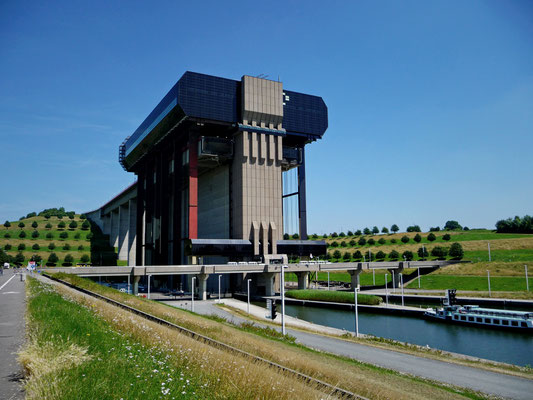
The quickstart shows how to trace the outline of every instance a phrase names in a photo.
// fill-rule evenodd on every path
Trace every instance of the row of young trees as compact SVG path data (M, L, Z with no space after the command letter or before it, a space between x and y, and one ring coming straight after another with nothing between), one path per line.
M382 237L376 241L373 237L367 240L365 237L360 237L357 241L353 239L348 242L346 241L342 241L340 242L334 241L328 244L329 247L355 247L356 245L363 246L367 244L372 245L378 244L383 245L387 243L386 239ZM430 242L434 242L437 238L434 233L430 233L425 238ZM412 239L414 242L419 243L421 242L423 238L420 234L416 234ZM411 238L407 236L403 236L400 241L405 244L410 242ZM452 238L450 234L444 234L442 237L443 240L448 241ZM398 242L395 238L390 239L390 244L394 244Z
M69 229L73 230L78 228L78 222L73 220L68 225ZM90 228L90 224L87 220L83 220L85 221L81 225L81 230L87 230ZM65 229L67 225L64 221L60 221L57 226L59 230ZM31 225L32 228L36 229L40 226L37 221L33 221ZM7 229L12 226L10 221L6 221L3 226ZM22 229L27 225L22 221L18 223L18 228ZM52 229L52 224L48 222L44 227L48 230Z
M18 252L19 251L25 251L27 247L25 243L20 243L17 247ZM41 250L42 247L38 244L36 243L31 246L31 249L36 251ZM66 243L62 246L62 249L66 251L71 250L72 246L70 244ZM49 250L53 250L57 247L54 242L50 242L47 247ZM5 251L9 251L13 249L12 245L8 243L4 245L4 249ZM77 248L78 251L82 251L86 249L83 245L79 245Z
M25 256L20 252L13 256L9 255L0 248L0 262L3 266L3 263L8 262L12 264L23 264L26 260ZM54 265L60 261L60 260L56 253L52 252L49 256L46 262L47 265ZM70 265L74 262L74 258L71 254L67 254L64 258L62 264L65 265ZM34 254L30 257L29 261L34 261L39 263L44 260L40 255ZM90 258L87 254L83 254L80 259L80 262L85 263L89 263Z
M352 253L348 252L342 254L339 250L335 250L331 255L328 254L328 258L349 260L354 259L355 261L359 261L363 259L366 261L370 261L374 260L381 261L388 257L389 260L394 260L403 259L407 261L410 261L414 259L414 253L407 250L400 254L398 251L394 250L387 254L381 250L374 254L371 253L365 254L358 250ZM464 251L460 243L455 242L448 249L447 247L435 246L430 252L424 247L420 247L417 252L418 257L421 259L425 259L431 255L437 259L446 259L447 255L454 259L461 260L464 256Z
M59 239L65 240L70 237L69 233L63 230L59 235ZM34 231L30 234L32 239L36 239L40 237L40 233L38 231ZM21 239L25 239L27 237L27 233L21 230L17 236ZM49 231L45 236L45 238L51 240L55 236ZM81 238L81 234L78 232L73 235L74 240L78 240ZM4 238L8 239L12 237L10 232L5 232L3 235ZM92 233L88 233L86 236L86 239L89 240L93 237Z

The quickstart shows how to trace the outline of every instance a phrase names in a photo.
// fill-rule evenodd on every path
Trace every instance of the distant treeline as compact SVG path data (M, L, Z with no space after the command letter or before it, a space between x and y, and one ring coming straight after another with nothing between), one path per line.
M526 215L523 217L515 216L514 219L510 218L503 220L499 220L496 224L496 228L498 233L533 233L533 217Z

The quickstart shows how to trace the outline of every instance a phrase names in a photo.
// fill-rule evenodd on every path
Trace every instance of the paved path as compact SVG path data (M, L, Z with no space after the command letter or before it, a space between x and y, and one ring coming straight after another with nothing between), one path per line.
M374 347L287 328L288 333L296 337L297 341L309 347L336 354L349 357L364 362L405 373L494 395L507 398L529 400L533 399L533 380L526 379L479 369L402 353L391 350L380 349ZM216 306L214 301L195 301L195 312L209 315L214 313L238 324L245 321L243 317L236 316ZM310 323L286 316L286 323L309 327L316 331L326 331L330 334L339 334L343 331ZM225 299L223 302L236 308L246 311L247 303L232 299ZM250 311L256 318L264 318L266 310L251 304ZM165 301L165 303L175 306L190 309L190 301ZM276 322L280 318L279 313Z
M21 282L20 275L15 273L11 270L5 270L3 275L0 275L0 398L8 400L23 399L24 395L20 381L22 376L21 367L17 361L17 353L23 343L25 335L24 317L25 309L25 283Z

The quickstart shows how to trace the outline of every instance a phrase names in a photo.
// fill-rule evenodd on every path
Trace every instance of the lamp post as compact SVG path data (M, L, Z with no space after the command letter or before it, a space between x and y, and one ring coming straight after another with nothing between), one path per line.
M421 288L420 277L420 267L418 267L418 285L419 289Z
M375 280L375 269L373 269L373 286L375 286L376 285Z
M250 311L250 285L251 279L247 279L247 312L249 315Z
M191 311L194 312L194 293L196 277L192 277L191 282L192 287L191 288Z
M148 275L148 283L147 288L148 292L147 294L147 298L150 299L150 287L151 275Z
M523 265L525 266L525 270L526 286L528 292L529 290L528 274L528 272L527 265Z
M358 305L357 292L358 290L357 285L354 289L354 294L355 312L355 317L354 324L355 336L358 337L359 337L358 323Z
M490 272L491 271L487 270L488 286L489 297L491 297L491 293L490 280Z
M422 245L423 252L422 253L422 257L425 261L425 247L426 246Z
M284 273L284 269L288 267L289 266L283 265L282 264L280 274L281 272L281 291L280 289L281 295L281 308L282 314L281 312L282 330L282 334L284 335L286 334L285 323L285 286Z
M387 280L388 274L385 274L385 281L386 297L386 306L388 309L388 284Z
M220 274L219 273L218 280L218 301L220 304L221 300L221 279L222 275Z
M491 255L490 246L490 242L486 243L488 244L488 254L489 262L491 262Z
M403 278L403 274L400 273L400 282L402 291L401 294L402 292L401 298L402 296L402 308L404 305L404 291Z
M328 278L327 289L330 290L330 273L328 270L327 274Z

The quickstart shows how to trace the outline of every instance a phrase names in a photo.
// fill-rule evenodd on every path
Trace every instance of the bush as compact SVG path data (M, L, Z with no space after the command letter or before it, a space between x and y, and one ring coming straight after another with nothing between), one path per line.
M392 260L397 260L400 256L399 252L395 250L392 250L389 254L389 259Z
M58 255L57 257L56 253L52 252L49 257L47 263L52 264L54 264L58 262L59 260Z
M86 238L87 240L91 240L93 237L94 236L92 232L91 232L87 234Z
M48 249L50 250L54 250L56 246L52 241L50 244L49 242Z
M8 251L12 249L12 245L8 243L9 244L5 244L4 248L7 252Z
M344 232L340 232L339 237L345 237L346 236Z
M313 239L318 239L318 236L315 232L312 236Z
M80 260L82 263L86 263L89 262L90 259L88 255L87 254L83 254L80 259Z
M371 234L371 230L367 227L365 227L363 231L363 232L365 235L369 235Z
M52 228L52 224L48 222L45 226L45 228L49 230L50 229Z
M420 243L422 239L421 235L417 233L414 237L415 238L413 238L416 243Z
M53 238L53 234L50 232L46 234L46 239L51 239Z
M334 248L338 247L339 243L338 245L338 242L334 241L332 243L331 241L330 247L334 247Z
M349 261L351 258L351 254L349 252L345 252L343 256L343 258L345 261Z
M345 292L330 290L331 291L323 290L313 290L310 289L306 290L290 290L286 292L286 297L295 298L303 300L310 300L353 304L355 299L353 291ZM358 304L379 305L381 301L381 298L377 296L359 293L357 296Z
M429 231L432 232L436 232L440 231L440 227L438 226L436 227L430 227Z
M81 237L80 233L78 232L74 235L74 239L79 240Z
M71 247L68 243L64 244L63 249L63 250L67 251L71 249Z
M389 241L393 244L397 243L397 239L393 238Z
M389 233L389 229L386 227L382 227L382 228L381 232L385 234L388 234Z
M65 231L64 231L60 233L59 237L64 240L68 238L68 233Z
M4 238L11 238L11 234L8 232L7 232L4 234Z
M24 222L19 222L18 227L21 228L21 229L25 227L25 226Z
M38 223L35 221L33 221L31 226L33 227L31 228L35 228L34 229L38 227Z
M378 241L378 243L382 245L386 243L386 240L384 238L380 238Z
M15 263L20 264L24 263L25 259L24 255L20 252L16 254L15 259L14 258Z
M64 229L66 227L66 223L64 221L60 221L62 222L59 222L58 227L58 229Z
M11 225L11 223L9 221L5 221L4 226L6 229L10 227Z
M72 264L72 263L74 260L73 256L69 254L67 254L64 259L64 264Z
M414 254L410 251L404 251L402 254L402 258L404 258L404 260L409 261L413 260L414 256Z
M447 221L444 227L444 230L462 230L462 226L456 221L452 220L448 221Z
M358 240L358 244L361 246L364 246L366 243L366 239L363 237L362 237Z
M447 255L448 250L446 248L438 246L435 246L431 251L431 256L435 257L438 259L445 259Z
M403 243L407 243L411 240L410 239L409 237L404 235L401 239L401 240Z
M427 237L427 240L430 242L432 242L436 240L436 237L434 233L430 233Z
M417 225L412 225L414 226L408 226L406 230L408 232L421 232L421 228Z
M357 243L353 238L349 243L350 247L355 247Z
M341 258L342 255L340 251L339 250L335 250L333 253L333 258L337 259Z
M418 255L420 259L424 259L428 257L429 255L429 254L428 250L424 247L420 247L417 252Z
M353 237L353 232L349 230L347 233L347 236L351 237L352 235Z
M27 218L31 218L36 216L37 215L36 212L31 212L27 214L26 217Z
M51 215L47 213L45 215L44 213L44 217L47 219L50 219L51 217Z
M468 231L471 229L469 227L465 226L463 228L464 231Z
M461 244L457 242L455 242L450 246L449 253L450 257L452 257L454 259L459 260L463 258L464 254L464 252Z
M394 224L391 226L391 230L393 233L397 233L399 230L399 229L398 225Z
M26 245L24 243L20 243L17 248L20 251L24 251L26 249Z
M362 253L358 250L353 253L353 259L356 260L361 260L363 258Z
M39 237L40 233L39 235L39 232L36 230L32 232L31 237L35 239Z
M341 247L347 247L347 245L346 241L341 241L340 244Z
M376 253L376 259L379 260L384 260L386 256L386 254L382 251L381 250Z
M376 226L375 225L372 229L372 233L374 234L378 234L379 232L379 228Z
M42 261L42 257L41 256L37 254L33 254L31 258L31 261L35 261L36 263L40 263Z
M331 235L332 239L333 238L339 237L338 236L337 232L333 232Z
M37 251L41 249L40 248L39 244L35 243L37 244L33 244L32 249Z
M376 243L375 240L376 239L371 238L369 239L368 239L367 243L370 245L374 245Z
M283 240L288 240L290 239L290 235L288 233L284 233L283 238Z
M87 218L85 214L81 214L79 218L82 220L85 220Z
M27 235L25 231L20 231L19 236L19 238L23 239L23 237L24 239Z
M328 238L328 234L324 233L323 236L324 239Z
M361 230L356 230L355 232L355 236L361 236L362 234Z
M69 218L69 219L73 220L75 217L75 213L73 212L67 212L67 214Z
M299 239L299 235L300 234L296 233L292 235L292 239Z
M442 239L446 241L449 241L451 238L452 237L448 234L446 234L442 236Z
M79 251L83 251L84 250L84 246L83 245L79 245L77 249Z
M69 224L69 228L72 229L76 229L78 225L76 221L71 221Z

